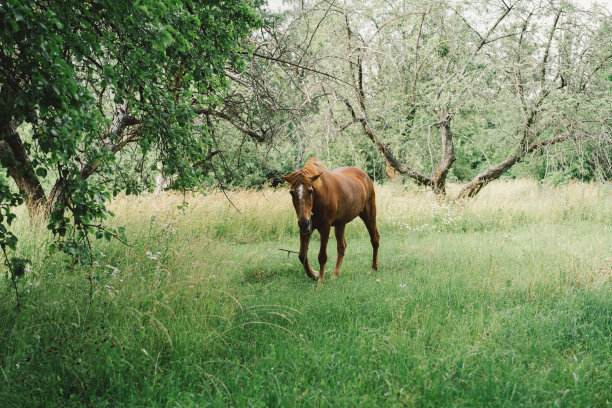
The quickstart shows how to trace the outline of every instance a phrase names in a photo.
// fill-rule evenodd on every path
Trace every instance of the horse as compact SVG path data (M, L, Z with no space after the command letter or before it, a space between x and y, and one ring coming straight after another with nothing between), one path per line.
M378 250L380 237L376 224L376 207L374 186L369 176L361 169L354 167L343 167L329 171L314 158L310 158L302 168L290 174L281 176L290 186L290 190L300 232L300 242L299 259L303 266L307 276L320 283L324 283L324 273L327 256L326 250L331 228L334 226L337 243L337 259L333 277L338 277L347 245L344 235L346 225L358 216L362 219L369 233L371 245L373 249L372 270L378 270ZM309 264L307 254L310 238L313 230L318 230L320 234L320 249L318 257L320 273L312 269Z

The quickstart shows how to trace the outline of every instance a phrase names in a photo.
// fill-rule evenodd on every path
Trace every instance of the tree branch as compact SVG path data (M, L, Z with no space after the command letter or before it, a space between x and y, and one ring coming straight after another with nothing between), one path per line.
M560 135L532 143L524 150L518 149L515 153L499 163L478 174L476 177L461 189L459 193L455 196L455 200L457 200L474 197L490 182L498 178L513 166L524 158L527 154L532 153L542 148L565 141L570 139L571 133L565 133Z
M236 128L245 134L249 136L258 142L265 142L267 134L265 132L263 135L250 128L246 125L239 122L233 117L223 112L218 111L208 108L195 108L194 112L199 115L209 115L217 117L226 120Z
M475 50L473 54L474 55L486 44L489 42L488 40L490 36L496 28L501 22L510 12L514 6L515 5L509 5L511 6L506 6L506 8L504 12L493 25L488 31L484 37L481 37L481 41L480 43Z
M301 65L294 63L293 62L270 56L262 55L264 54L253 53L252 56L260 58L274 61L278 62L301 69L318 74L325 76L334 80L338 82L343 83L347 85L351 84L339 78L325 72L321 71ZM247 55L249 54L243 51L242 55Z
M432 179L417 172L407 166L398 160L390 149L381 141L373 130L369 125L367 119L363 117L357 117L354 109L348 101L349 100L344 100L345 105L349 111L354 121L360 123L364 132L368 136L390 165L400 173L414 179L418 184L432 187L434 184Z
M557 12L552 26L548 36L547 42L543 56L541 65L540 74L540 88L542 91L544 84L546 73L546 67L550 49L552 42L555 30L562 12L562 7Z
M363 70L361 52L357 60L357 79L355 79L355 74L353 65L349 60L349 68L353 82L352 86L356 94L360 115L357 115L354 108L346 98L342 100L349 111L354 122L360 123L364 132L373 143L377 149L381 152L391 167L395 169L400 173L405 175L415 180L418 184L422 185L433 186L433 180L411 169L399 160L389 148L383 143L370 126L368 122L365 101L365 93L363 87ZM351 49L351 41L352 33L350 26L348 15L345 9L345 19L347 35L347 50L350 55Z
M517 53L515 71L515 83L521 104L522 110L526 114L528 109L526 103L524 95L524 87L521 70L520 64L521 60L521 49L523 41L524 35L526 33L529 21L534 13L534 8L530 13L525 20L522 26L517 48Z

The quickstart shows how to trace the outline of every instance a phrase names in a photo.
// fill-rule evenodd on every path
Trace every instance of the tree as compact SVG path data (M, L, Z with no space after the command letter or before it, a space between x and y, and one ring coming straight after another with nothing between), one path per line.
M570 140L584 151L597 151L597 165L606 165L610 158L609 111L609 86L605 78L612 64L605 32L609 34L610 16L595 10L587 12L569 4L529 1L465 2L359 1L324 0L312 2L296 2L276 36L267 42L267 49L283 50L300 71L304 92L323 96L314 116L320 125L310 127L311 134L326 132L326 140L343 138L350 145L357 144L360 132L375 146L389 167L440 194L444 194L447 177L458 177L453 171L457 156L468 157L466 147L475 152L474 174L463 173L462 177L474 178L457 198L473 196L489 181L503 174L530 154Z
M335 73L311 81L311 94L320 87L328 97L327 119L342 133L355 123L381 153L388 166L439 193L444 193L447 175L455 159L451 119L464 102L462 89L456 85L463 81L469 65L484 46L497 40L493 34L512 9L511 5L500 8L486 33L474 42L464 41L464 32L451 27L459 27L464 23L459 15L445 2L409 5L405 2L359 2L324 1L300 8L293 22L287 25L293 31L299 31L297 20L306 26L306 38L300 42L300 34L287 33L282 39L296 37L291 51L299 57L299 62L309 67L312 75L324 72ZM438 127L440 135L439 157L426 172L409 164L410 158L403 157L407 149L407 140L422 137L418 133ZM337 105L349 112L348 121L344 112L338 112ZM324 41L326 35L334 40ZM308 27L316 27L310 33Z
M522 13L518 15L519 34L507 37L509 42L516 41L516 46L508 44L500 50L503 56L501 60L493 60L499 71L506 73L504 83L513 87L515 107L520 113L520 125L517 129L517 142L512 153L499 162L480 173L460 190L456 198L473 197L489 182L498 178L528 155L553 145L573 140L577 143L595 143L596 147L610 148L612 141L609 130L609 121L606 117L612 95L601 71L610 70L612 63L612 47L609 41L602 41L602 36L610 38L609 17L580 10L570 4L558 4L542 5L529 2L523 6ZM546 32L543 42L537 37Z
M207 155L211 147L207 124L202 115L224 116L220 109L227 84L227 67L240 67L246 50L244 40L260 23L250 0L205 1L173 0L140 2L100 0L85 2L70 0L61 2L8 0L0 4L0 162L17 186L20 194L13 191L3 178L0 187L0 201L3 213L0 219L0 247L15 249L16 239L8 227L13 219L12 209L24 198L30 215L46 214L49 220L49 228L60 238L60 248L82 260L88 257L88 233L96 232L96 237L109 237L119 232L105 229L101 222L107 215L105 204L113 193L131 185L113 185L104 181L111 171L118 171L114 155L129 144L137 144L143 153L154 152L168 172L179 174L177 182L187 185L197 181L198 167L191 165ZM18 129L27 122L32 128L31 137L27 137ZM42 182L53 178L52 186L46 193ZM88 180L95 175L97 182Z

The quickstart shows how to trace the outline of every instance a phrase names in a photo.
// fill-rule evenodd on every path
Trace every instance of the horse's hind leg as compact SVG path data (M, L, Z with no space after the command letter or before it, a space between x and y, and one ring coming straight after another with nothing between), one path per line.
M344 255L347 244L344 236L345 228L346 224L345 224L335 226L335 234L337 242L337 260L335 269L333 275L334 277L338 277L340 273L340 270Z
M364 222L369 233L373 251L372 269L377 270L378 264L378 250L380 238L376 223L376 208L374 194L371 198L360 215L360 216Z
M324 283L324 272L325 266L327 259L327 255L326 250L330 232L330 225L325 225L319 228L320 238L321 242L320 243L320 251L318 257L320 268L318 280L317 283Z

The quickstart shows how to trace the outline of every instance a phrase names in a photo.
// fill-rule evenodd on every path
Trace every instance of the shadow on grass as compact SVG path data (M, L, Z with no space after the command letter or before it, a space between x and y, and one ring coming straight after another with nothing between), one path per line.
M283 278L294 279L298 276L301 278L305 278L302 267L297 261L288 259L281 259L283 260L272 262L268 260L263 260L255 263L244 268L242 272L242 282L248 284L267 284L278 278Z

